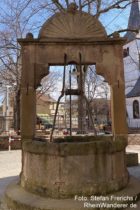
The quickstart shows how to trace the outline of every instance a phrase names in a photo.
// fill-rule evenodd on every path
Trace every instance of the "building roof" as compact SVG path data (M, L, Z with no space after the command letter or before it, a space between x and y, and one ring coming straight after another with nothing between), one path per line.
M140 96L140 77L139 77L135 85L131 91L126 95L127 98L136 97Z
M140 9L139 11L140 6L140 2L137 0L132 0L132 2L130 14L128 23L128 27L127 27L128 29L139 30L140 28ZM136 33L134 32L128 31L125 35L124 37L128 39L128 41L131 41L135 39L136 37Z
M56 103L56 100L52 98L48 93L48 95L40 93L37 94L39 94L37 99L39 100L37 101L42 101L47 102Z

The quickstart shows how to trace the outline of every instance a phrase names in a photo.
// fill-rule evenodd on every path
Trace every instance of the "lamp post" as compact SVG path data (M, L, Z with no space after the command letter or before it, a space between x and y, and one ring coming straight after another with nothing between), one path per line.
M72 136L72 103L71 92L70 95L70 136ZM71 90L71 68L69 71L69 78L70 92Z
M8 124L9 108L9 86L6 86L6 104L5 117L5 130L7 133L9 129L7 128L9 127Z

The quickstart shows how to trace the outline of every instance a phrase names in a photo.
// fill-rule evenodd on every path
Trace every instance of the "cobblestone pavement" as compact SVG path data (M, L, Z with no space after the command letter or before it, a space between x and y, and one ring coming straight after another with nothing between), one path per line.
M4 193L5 190L8 184L13 181L17 179L18 175L20 174L21 168L21 151L19 150L16 150L12 151L0 151L0 199L2 200ZM128 169L130 174L140 179L140 145L128 145L126 149L127 152L137 152L139 156L139 166L133 167L129 167ZM2 210L4 209L0 207L0 210ZM3 210L8 210L7 208Z

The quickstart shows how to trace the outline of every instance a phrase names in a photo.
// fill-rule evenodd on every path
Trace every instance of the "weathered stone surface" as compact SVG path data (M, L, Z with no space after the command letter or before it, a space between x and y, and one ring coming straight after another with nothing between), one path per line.
M57 155L61 156L82 155L105 153L110 154L108 153L118 152L124 150L127 145L127 138L124 136L116 136L115 138L111 136L73 136L71 137L59 138L55 139L53 143L37 141L35 139L34 141L30 140L24 139L23 148L24 151L32 153L40 154Z
M63 139L58 139L53 143L47 143L35 141L24 141L23 147L24 153L24 157L23 172L21 178L21 185L30 191L38 194L44 196L56 198L68 198L73 196L77 194L89 195L98 193L99 194L106 194L113 191L116 191L126 186L128 182L128 173L126 169L125 157L124 156L125 149L127 142L125 137L121 136L116 137L117 141L111 136L102 136L98 137L92 136L88 137L84 137L74 137Z

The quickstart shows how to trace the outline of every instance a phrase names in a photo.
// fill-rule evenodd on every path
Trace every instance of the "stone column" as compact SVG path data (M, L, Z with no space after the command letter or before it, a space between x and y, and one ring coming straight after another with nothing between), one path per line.
M123 60L123 56L122 43L118 43L115 45L110 45L108 49L105 45L104 48L104 52L107 52L103 54L102 61L101 63L97 63L96 68L97 66L97 73L103 76L111 87L111 111L112 127L112 131L113 135L126 135L128 132L126 120L126 113L125 94L125 86L124 77Z
M125 88L123 84L119 84L119 82L118 80L118 84L111 85L111 108L112 126L112 133L115 135L123 134L127 134L128 130L127 132L126 114L125 96Z
M114 61L114 65L112 65L110 66L111 78L111 106L112 124L112 131L114 135L117 135L122 134L120 135L127 134L128 132L126 118L126 113L125 94L125 88L124 75L123 60L122 45L116 45L114 48L114 55L112 58Z
M35 133L36 115L36 92L34 88L35 87L30 86L25 88L21 88L21 132L22 140L31 139L33 139Z
M21 135L22 141L29 140L33 139L35 133L36 117L36 99L35 80L35 74L34 76L35 68L35 57L34 59L35 51L34 46L27 46L29 45L22 47L22 68L21 87L21 110L20 114L21 120Z

